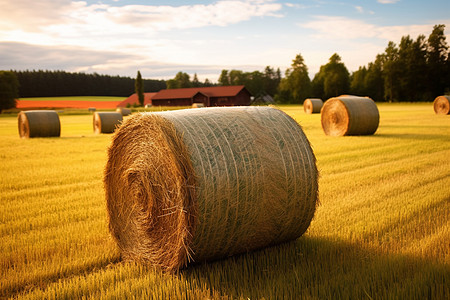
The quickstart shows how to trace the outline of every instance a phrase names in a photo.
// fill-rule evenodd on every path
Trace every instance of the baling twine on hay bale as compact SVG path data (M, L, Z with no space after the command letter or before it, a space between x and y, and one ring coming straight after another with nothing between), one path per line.
M59 137L61 129L59 116L55 111L49 110L34 110L29 111L21 111L18 115L18 126L19 134L21 138L43 137Z
M123 120L122 114L117 112L95 112L93 115L93 123L94 133L98 134L103 133L112 133L115 131L116 127L120 125Z
M116 111L117 112L121 113L123 117L124 116L127 116L131 114L131 109L127 108L119 107L121 108L117 108Z
M319 113L320 113L321 109L323 105L323 101L321 99L315 98L314 98L305 99L305 100L303 104L304 112L308 114Z
M326 135L333 136L356 135L370 135L375 133L379 124L379 111L374 101L367 97L362 97L345 95L333 98L331 98L324 103L321 112L321 119L322 127Z
M434 110L436 114L441 114L446 115L450 114L450 97L449 95L445 95L443 96L439 96L435 99L433 104Z
M266 107L229 107L225 108L207 108L139 114L131 117L115 132L108 154L104 177L110 231L121 250L123 258L157 266L166 271L175 271L193 261L202 261L226 257L295 239L305 232L313 217L318 199L318 173L313 152L307 139L300 126L291 118L279 110Z

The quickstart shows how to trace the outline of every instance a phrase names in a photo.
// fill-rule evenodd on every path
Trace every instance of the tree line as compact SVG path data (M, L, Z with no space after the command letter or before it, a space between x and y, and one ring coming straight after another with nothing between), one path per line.
M173 79L163 80L140 79L142 83L141 91L154 92L164 89L213 86L245 85L253 96L270 95L279 103L302 103L307 98L320 98L325 99L342 94L352 94L370 97L376 101L433 101L435 97L450 92L450 53L444 32L445 25L435 25L429 36L419 35L415 40L409 36L403 36L398 45L390 41L382 54L377 55L374 61L350 74L338 53L334 53L326 64L322 65L312 80L309 78L307 66L301 54L297 54L291 65L282 76L280 69L268 66L262 71L245 72L240 70L222 70L216 85L207 79L203 82L199 81L196 73L192 79L187 73L178 72ZM128 96L134 93L136 80L132 78L97 74L73 73L62 71L0 71L0 102L9 102L11 97L94 96Z
M135 79L130 77L125 77L94 74L78 73L73 73L62 71L53 71L33 70L31 71L28 70L24 71L12 71L15 75L19 83L18 94L18 98L35 97L75 96L122 96L127 97L134 93L134 87ZM166 88L166 82L162 80L143 79L143 84L145 92L155 92Z
M327 64L321 66L319 71L312 80L309 78L307 66L301 54L297 54L282 78L280 70L267 66L263 72L258 71L246 72L239 70L222 70L217 85L244 85L255 96L263 94L269 94L279 103L301 103L307 98L319 98L326 99L343 94L351 94L368 96L377 101L387 101L391 102L404 101L432 101L438 96L450 92L450 53L444 33L445 25L435 25L428 38L420 34L414 41L409 35L402 37L398 46L391 40L383 53L377 55L375 61L371 62L366 66L362 66L351 75L337 52L331 56ZM188 74L180 72L166 83L168 88L193 87Z

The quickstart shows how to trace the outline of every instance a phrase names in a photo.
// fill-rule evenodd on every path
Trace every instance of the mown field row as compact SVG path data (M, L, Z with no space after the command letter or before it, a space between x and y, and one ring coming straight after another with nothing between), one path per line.
M119 252L108 232L102 177L111 135L94 135L92 128L92 115L60 115L63 130L60 138L19 140L16 116L0 117L0 267L0 297L30 299L135 297L140 298L173 299L179 298L282 299L302 298L307 299L380 299L385 298L408 299L448 299L450 295L450 172L448 161L450 154L450 116L435 115L431 104L414 104L379 104L380 127L374 136L326 137L320 125L320 115L306 115L300 106L286 106L280 107L301 124L314 150L320 172L320 205L307 233L295 241L250 253L212 262L194 264L176 274L164 274L150 267L121 261Z

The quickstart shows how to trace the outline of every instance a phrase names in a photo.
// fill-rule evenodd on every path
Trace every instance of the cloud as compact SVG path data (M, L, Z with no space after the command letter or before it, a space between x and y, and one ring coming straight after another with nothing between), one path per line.
M121 26L133 31L141 31L144 27L147 31L195 28L207 26L224 26L248 20L254 17L262 17L266 16L277 17L282 5L269 0L224 0L206 5L202 4L178 6L127 5L123 6L111 6L104 4L89 4L85 2L74 2L67 0L44 0L38 1L16 0L0 0L0 5L2 9L0 13L0 20L3 30L20 29L29 31L44 30L48 27L52 28L52 33L56 33L56 29L66 29L77 30L80 34L93 30L94 32L105 31L105 26L111 26L112 30L116 30Z
M321 39L346 40L351 40L371 38L381 39L387 41L392 41L396 42L400 40L402 36L409 35L413 38L415 38L419 35L423 34L427 36L431 33L434 23L419 25L389 26L379 26L367 23L363 21L344 17L326 16L315 16L313 20L309 22L298 24L301 27L311 29L314 33L312 34L314 38ZM450 19L448 20L442 20L437 23L441 24L446 24L447 27L450 27Z
M10 42L0 42L0 51L2 59L0 63L0 69L14 69L18 70L31 69L42 69L57 70L78 71L76 70L98 65L116 63L122 61L135 61L141 58L140 56L108 51L97 51L78 47L58 46L49 46L33 45L24 43Z
M356 9L358 13L362 13L361 14L365 12L363 8L364 7L358 6L353 7Z
M393 4L398 2L401 0L378 0L376 1L382 4Z

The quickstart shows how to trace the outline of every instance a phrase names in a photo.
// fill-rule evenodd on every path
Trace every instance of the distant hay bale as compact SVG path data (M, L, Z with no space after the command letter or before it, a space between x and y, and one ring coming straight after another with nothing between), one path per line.
M446 115L450 114L450 96L446 95L442 96L439 96L435 99L433 104L435 113L437 114L441 114Z
M94 131L96 134L105 133L113 133L116 128L116 127L120 125L123 119L122 114L117 112L95 112L93 116L93 123Z
M93 113L94 111L95 113L96 109L95 107L90 107L89 106L88 111Z
M320 113L321 109L323 105L323 101L321 99L315 98L308 98L310 99L306 99L303 104L304 112L308 114L319 113Z
M349 96L348 95L331 98L324 103L321 113L321 119L322 127L326 135L334 136L355 135L370 135L375 133L379 124L379 112L377 106L373 100L367 97Z
M55 111L49 110L37 110L33 111L21 111L18 115L18 124L19 134L21 138L46 137L59 137L61 129L59 116Z
M305 232L313 217L318 199L318 173L314 154L307 139L300 126L291 118L279 110L266 107L222 107L137 114L126 120L113 136L104 175L104 182L110 231L121 250L123 258L157 266L166 271L174 271L184 266L189 262L211 260L249 251L295 239Z
M202 103L193 103L192 106L194 108L202 108L206 106Z
M127 108L119 107L121 108L117 108L116 111L120 113L121 113L122 116L127 116L131 114L131 109Z

